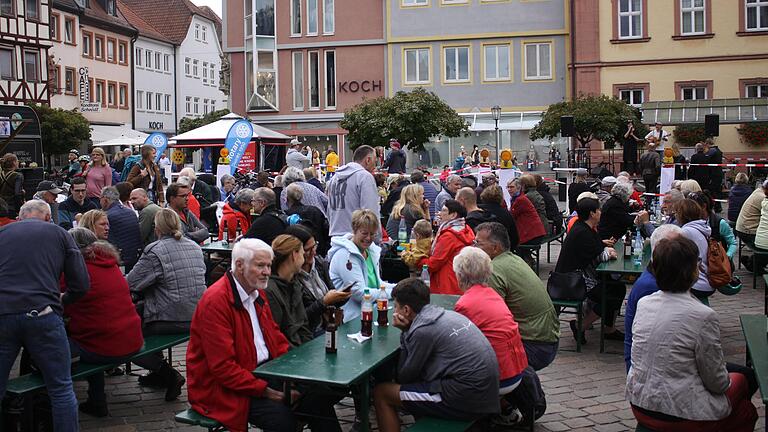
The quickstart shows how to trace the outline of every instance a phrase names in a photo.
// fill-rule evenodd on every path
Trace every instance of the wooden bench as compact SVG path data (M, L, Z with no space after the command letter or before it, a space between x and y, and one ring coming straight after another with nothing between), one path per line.
M437 431L442 432L463 432L470 428L474 422L472 421L464 421L440 419L431 417L422 417L405 430L412 432L433 432Z
M213 432L227 430L217 421L198 413L195 409L190 408L177 414L176 414L174 418L176 422L195 426L206 427L208 431Z
M542 246L546 244L547 248L547 263L551 262L550 253L551 247L551 243L555 241L561 241L564 235L564 230L562 231L545 237L536 243L530 243L522 244L518 245L518 248L528 250L535 259L536 263L534 269L538 275L540 266L540 250Z
M768 250L756 247L754 243L744 242L744 245L749 249L753 251L753 257L762 256L768 256ZM757 265L755 260L753 260L753 289L757 289L757 283L758 273L760 270Z
M33 423L31 405L32 399L30 395L46 388L42 375L38 373L32 373L8 380L6 392L11 396L20 396L25 398L25 405L22 423L27 431ZM132 356L130 360L149 354L168 349L170 362L170 349L189 340L189 334L176 334L174 335L159 335L149 336L144 339L144 346L136 355ZM119 366L118 364L90 364L83 362L77 362L72 365L72 380L82 380L93 374L102 373L106 370Z
M576 315L577 321L577 330L580 334L584 331L582 322L583 316L583 310L584 300L561 300L551 299L552 302L556 309L558 317L562 313ZM576 337L576 352L581 352L581 337Z

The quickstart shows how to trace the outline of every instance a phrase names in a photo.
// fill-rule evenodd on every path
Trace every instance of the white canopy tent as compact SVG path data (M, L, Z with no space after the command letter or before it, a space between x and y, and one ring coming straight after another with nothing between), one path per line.
M170 138L171 145L176 144L181 147L183 141L187 144L191 144L195 141L201 142L201 144L214 143L221 145L226 138L228 132L232 125L237 121L244 118L234 113L229 113L217 121L178 135ZM291 137L285 135L259 125L252 123L253 129L253 139L258 140L267 140L290 141Z
M125 145L131 145L142 144L148 135L148 134L135 130L123 125L91 125L91 140L94 146ZM120 139L131 140L130 143L122 144L109 144L109 141Z

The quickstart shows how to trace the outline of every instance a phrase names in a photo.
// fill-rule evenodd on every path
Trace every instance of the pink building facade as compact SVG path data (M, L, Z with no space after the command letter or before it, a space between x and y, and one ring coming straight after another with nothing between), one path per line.
M338 124L346 110L366 99L384 96L386 91L385 72L386 41L384 35L384 5L378 0L248 0L224 2L223 50L230 60L230 98L232 111L247 116L259 124L292 136L318 150L321 155L330 147L338 152L344 163L351 155L344 138L346 133Z

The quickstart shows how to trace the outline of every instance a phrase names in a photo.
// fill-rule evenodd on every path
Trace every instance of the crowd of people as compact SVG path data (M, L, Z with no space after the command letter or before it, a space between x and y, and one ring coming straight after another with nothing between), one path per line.
M287 166L276 179L263 172L250 187L237 186L232 176L221 177L219 185L186 167L171 184L164 184L152 145L109 166L103 151L95 146L85 166L76 152L71 153L69 196L59 204L60 188L48 180L39 183L35 199L24 202L15 155L2 157L0 179L0 279L19 281L1 286L0 325L12 331L0 333L0 394L22 346L46 380L57 430L77 430L78 411L101 418L109 413L103 373L88 377L88 398L77 406L68 363L59 360L79 356L83 362L113 365L131 361L149 372L138 379L140 385L164 388L167 402L177 399L186 383L191 408L235 431L245 430L249 423L266 430L293 430L301 419L316 431L341 431L333 406L347 394L324 386L303 384L287 395L281 382L254 377L252 370L324 334L330 308L339 309L345 323L360 318L366 303L384 299L394 302L393 325L402 331L397 377L377 377L373 393L379 430L399 431L399 411L457 420L491 419L493 424L512 425L529 422L535 397L541 390L536 373L554 362L560 345L560 316L526 249L566 230L555 273L579 273L588 287L583 329L570 322L573 337L586 344L584 329L600 319L606 339L624 341L628 375L626 395L638 420L656 430L748 430L758 417L748 398L757 390L752 370L723 362L717 314L707 306L707 299L721 288L711 282L708 255L714 238L733 260L737 237L768 249L768 182L751 193L744 178L737 177L727 218L736 218L736 233L716 212L712 193L693 179L676 183L664 197L663 220L653 221L629 172L603 178L595 188L586 182L587 172L577 172L565 218L541 175L527 173L501 186L495 173L484 174L480 182L451 173L438 183L419 170L404 176L405 154L397 142L384 164L374 148L360 145L349 161L321 179L296 141L287 155ZM630 230L650 239L653 258L630 292L623 332L615 324L628 290L619 278L598 279L598 264L619 257L613 245ZM158 353L136 357L146 336L189 333L185 374ZM415 277L387 281L382 264L384 255L399 257ZM200 245L214 239L231 241L231 257L220 263L206 257ZM452 311L429 303L431 294L460 295ZM222 201L220 218L208 213L216 201ZM766 264L753 261L750 268L760 271ZM126 179L112 183L118 168ZM388 176L374 174L378 167L390 172Z

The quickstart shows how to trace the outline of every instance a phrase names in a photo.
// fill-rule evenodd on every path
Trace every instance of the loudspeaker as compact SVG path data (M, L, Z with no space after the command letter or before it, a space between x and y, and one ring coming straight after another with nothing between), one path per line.
M705 136L710 137L719 136L719 114L707 114L705 117Z
M561 130L561 137L572 137L574 134L574 116L560 116Z

